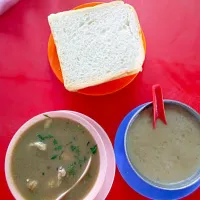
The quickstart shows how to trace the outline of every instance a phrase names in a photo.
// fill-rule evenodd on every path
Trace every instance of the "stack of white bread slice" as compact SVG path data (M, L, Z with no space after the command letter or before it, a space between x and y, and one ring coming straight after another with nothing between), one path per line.
M100 84L134 74L141 71L145 56L145 52L142 38L141 29L137 15L133 7L121 1L113 1L115 2L106 3L91 7L75 10L66 11L49 15L48 18L49 23L56 47L59 60L64 81L65 88L70 91L76 91L88 87Z

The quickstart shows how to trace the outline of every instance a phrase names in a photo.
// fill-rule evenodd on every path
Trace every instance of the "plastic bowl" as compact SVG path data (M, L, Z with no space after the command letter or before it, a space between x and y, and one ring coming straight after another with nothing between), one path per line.
M135 167L130 161L127 151L126 146L127 142L126 141L128 129L137 117L139 113L143 111L146 107L152 106L152 102L150 102L139 106L130 112L123 120L118 129L115 141L115 148L114 146L116 156L116 160L118 168L121 174L130 187L135 190L142 195L148 198L160 200L170 200L182 198L188 195L197 189L200 185L200 165L198 171L196 172L190 177L182 181L173 183L166 184L162 184L158 182L153 181L143 176ZM177 101L171 100L164 100L164 104L171 104L182 107L186 110L191 114L200 122L200 115L193 109L187 105Z
M103 185L105 178L107 166L107 163L105 147L101 138L95 128L86 120L80 116L69 111L54 111L45 113L46 114L52 118L62 118L69 119L81 124L83 126L87 129L92 136L96 143L97 144L100 157L100 165L98 174L97 179L94 185L90 191L84 199L85 200L92 200L96 197ZM27 132L25 131L38 122L45 119L46 117L42 114L41 114L34 117L28 121L23 125L18 130L13 137L9 145L6 153L5 164L5 174L7 183L9 188L15 199L20 200L24 200L23 194L21 194L19 190L17 188L14 182L11 170L12 156L12 154L18 141L21 137L21 136Z
M136 77L139 74L135 74L115 80L104 83L96 86L92 86L78 91L77 92L81 94L95 96L99 96L111 94L116 92L122 89L132 82ZM63 79L59 61L55 44L51 33L49 38L48 45L48 57L51 68L54 73L59 80L63 83ZM101 2L89 2L91 3L82 4L72 9L75 10L87 7L92 7L103 3ZM144 34L142 30L141 31L142 39L145 52L146 52L146 42Z

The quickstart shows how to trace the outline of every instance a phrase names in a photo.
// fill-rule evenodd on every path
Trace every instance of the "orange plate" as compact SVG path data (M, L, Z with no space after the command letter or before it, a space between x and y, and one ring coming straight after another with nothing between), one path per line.
M113 93L120 90L126 86L134 80L137 75L138 74L134 74L134 75L129 76L115 80L108 82L95 86L90 87L77 91L79 93L87 95L98 96L109 94ZM63 79L59 61L58 58L56 47L51 33L50 35L48 45L48 58L52 69L57 78L63 83ZM74 10L87 7L92 7L103 3L101 2L94 2L90 3L84 4L78 6L73 9ZM144 35L142 31L141 31L143 42L144 48L146 52L146 44Z

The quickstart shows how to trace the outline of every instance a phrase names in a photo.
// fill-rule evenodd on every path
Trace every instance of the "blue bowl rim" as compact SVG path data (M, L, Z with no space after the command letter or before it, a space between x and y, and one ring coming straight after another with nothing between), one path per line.
M128 163L132 169L137 175L140 178L145 182L150 185L159 189L168 190L177 190L184 189L196 183L200 180L200 169L191 176L186 179L185 180L173 183L166 184L153 181L142 175L137 169L131 162L128 155L127 148L127 144L126 140L128 132L129 127L130 127L141 111L150 106L152 106L152 102L148 102L148 103L143 104L131 118L126 128L124 139L124 145L125 153ZM198 120L200 124L200 116L198 112L188 105L178 101L168 99L164 99L164 104L171 104L179 106L185 109L186 110Z

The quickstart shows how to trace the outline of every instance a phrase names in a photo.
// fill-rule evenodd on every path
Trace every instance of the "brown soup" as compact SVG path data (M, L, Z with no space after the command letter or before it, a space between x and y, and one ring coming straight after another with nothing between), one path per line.
M70 120L59 118L50 118L46 115L47 119L40 122L29 128L23 136L19 140L15 147L12 157L12 174L16 187L25 199L32 200L53 200L55 199L69 188L78 180L87 165L88 160L92 155L92 161L88 172L81 182L69 193L65 199L70 200L79 200L84 198L89 192L95 183L99 170L99 164L100 160L97 146L94 140L90 134L82 125Z
M152 107L150 107L141 112L128 130L127 139L127 151L130 161L141 174L149 179L163 183L179 182L193 175L200 167L200 125L198 120L192 115L181 107L173 105L165 105L167 122L167 126L163 124L164 123L158 120L156 129L152 129L152 122L153 118L152 113Z

